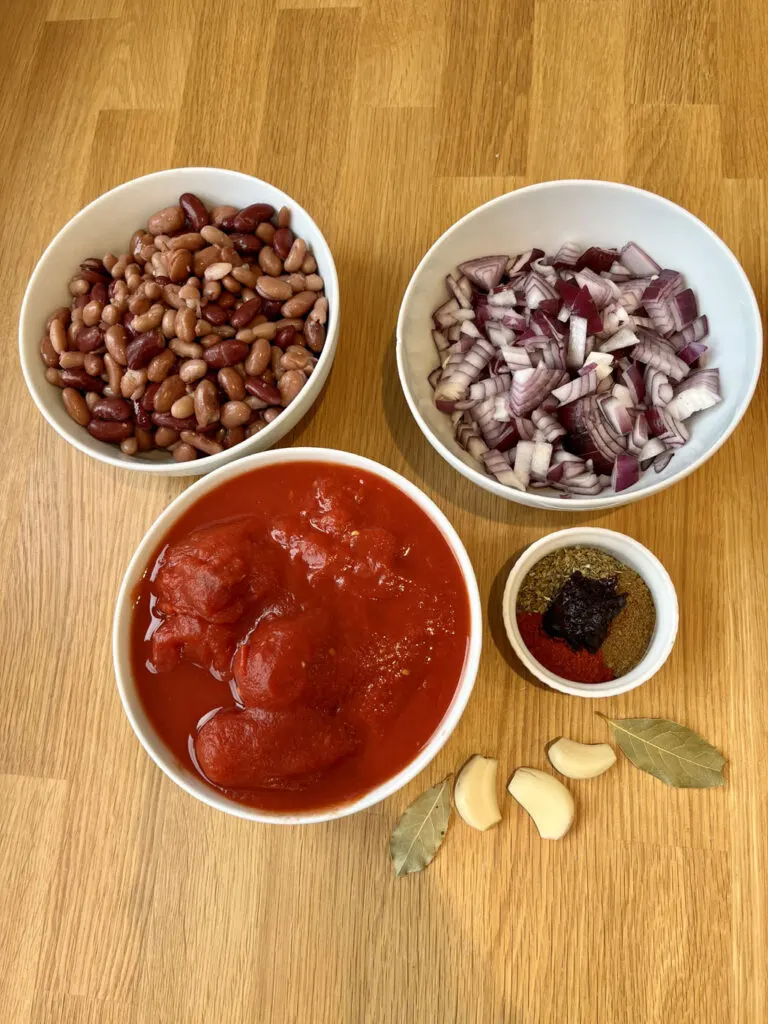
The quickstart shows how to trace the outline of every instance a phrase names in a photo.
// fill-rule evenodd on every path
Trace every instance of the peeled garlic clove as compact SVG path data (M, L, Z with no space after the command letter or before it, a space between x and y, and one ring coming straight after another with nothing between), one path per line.
M616 753L609 744L584 744L565 738L560 738L548 748L548 757L555 770L568 778L577 779L593 778L602 774L616 763Z
M496 789L497 770L498 764L497 760L488 758L478 754L473 756L459 772L454 788L454 800L457 811L467 824L479 830L486 830L499 822L501 818Z
M573 822L575 814L575 805L571 795L564 785L551 775L536 769L525 767L516 770L508 785L508 791L533 819L542 839L560 839L567 833Z

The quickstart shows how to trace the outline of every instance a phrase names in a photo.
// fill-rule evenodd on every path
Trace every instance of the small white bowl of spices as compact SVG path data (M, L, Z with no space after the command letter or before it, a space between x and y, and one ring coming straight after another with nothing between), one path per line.
M632 690L656 674L668 658L676 638L679 617L677 595L668 572L652 552L632 538L611 530L587 527L561 530L546 536L526 549L510 571L503 597L503 619L509 640L520 661L535 677L553 689L576 696L609 697Z

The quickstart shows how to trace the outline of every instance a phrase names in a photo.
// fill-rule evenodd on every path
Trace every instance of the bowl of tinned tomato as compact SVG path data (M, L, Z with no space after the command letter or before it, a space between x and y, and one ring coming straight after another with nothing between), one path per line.
M113 634L113 654L119 692L130 723L148 754L173 781L207 805L250 820L295 824L335 819L370 807L403 787L435 757L457 724L473 688L480 655L482 617L476 578L463 544L445 516L418 487L386 467L357 455L329 449L296 448L256 454L224 467L193 484L164 511L148 531L128 566L117 600Z

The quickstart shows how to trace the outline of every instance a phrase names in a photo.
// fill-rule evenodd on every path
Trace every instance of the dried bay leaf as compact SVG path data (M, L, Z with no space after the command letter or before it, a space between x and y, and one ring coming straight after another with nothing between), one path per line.
M671 720L646 718L626 719L611 719L603 715L612 728L616 741L623 752L638 768L653 775L672 787L683 788L709 788L722 786L726 783L721 769L727 762L723 755L695 732Z
M414 800L402 815L394 829L390 841L390 854L397 877L422 870L430 864L442 843L446 833L451 813L450 779L449 775L443 781L432 787Z

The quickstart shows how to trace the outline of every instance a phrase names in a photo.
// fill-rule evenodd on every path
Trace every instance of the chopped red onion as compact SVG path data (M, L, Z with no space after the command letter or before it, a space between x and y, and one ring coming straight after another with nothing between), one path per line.
M507 256L487 256L461 263L458 268L461 273L468 278L471 283L477 287L488 291L499 284L506 269L507 261Z
M699 315L696 297L677 270L664 269L632 241L619 251L566 243L550 258L537 248L516 256L489 256L467 261L444 279L448 299L434 311L432 336L440 363L428 376L437 408L451 416L457 443L499 481L517 489L553 487L563 497L594 495L611 486L617 492L632 486L651 465L660 473L689 436L684 420L721 402L718 372L701 368L708 329L707 315Z
M611 476L611 485L617 493L635 484L639 481L640 473L640 467L638 459L634 455L628 454L619 454L616 459Z

